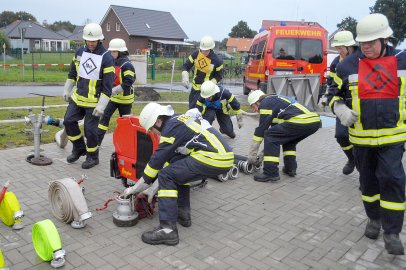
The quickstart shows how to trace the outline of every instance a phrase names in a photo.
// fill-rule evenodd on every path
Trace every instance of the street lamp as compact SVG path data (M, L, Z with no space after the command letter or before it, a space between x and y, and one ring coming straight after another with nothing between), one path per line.
M3 43L3 68L5 72L5 55L6 45L7 44Z
M19 32L21 39L21 56L23 76L23 81L25 77L25 71L24 60L23 49L24 39L26 32L26 28L24 27L18 27Z

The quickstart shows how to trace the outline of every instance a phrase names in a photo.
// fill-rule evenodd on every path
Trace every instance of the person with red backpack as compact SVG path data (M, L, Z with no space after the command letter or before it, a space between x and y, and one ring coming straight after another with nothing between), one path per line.
M98 125L98 141L101 146L105 134L108 129L110 119L114 112L118 109L120 116L131 114L131 110L134 99L134 94L133 85L136 76L134 68L127 56L128 52L125 41L122 39L117 38L110 41L108 49L115 60L115 73L114 86L112 89L112 95L101 119Z

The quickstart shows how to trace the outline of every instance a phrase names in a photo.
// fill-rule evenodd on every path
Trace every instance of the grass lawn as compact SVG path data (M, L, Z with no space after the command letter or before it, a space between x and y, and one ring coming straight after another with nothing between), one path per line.
M0 124L0 149L22 146L33 145L33 134L25 130L30 129L33 127L24 123L11 123L9 124ZM0 99L0 107L36 106L40 106L42 102L42 97L34 97L32 98L24 98ZM0 110L0 120L21 119L28 115L28 110ZM180 92L161 92L161 101L188 101L188 93ZM41 135L41 143L50 143L54 141L54 134L60 129L56 127L50 126L44 124L42 128L49 131ZM49 108L45 109L45 114L57 118L63 118L67 107L61 107L59 108ZM45 105L49 105L66 104L61 97L54 97L45 99ZM174 104L172 105L176 113L184 113L188 108L188 104ZM116 126L116 120L118 116L117 110L110 121L109 132L112 132ZM138 115L145 104L134 104L132 110L132 115ZM33 112L37 115L40 113L41 109L33 109Z

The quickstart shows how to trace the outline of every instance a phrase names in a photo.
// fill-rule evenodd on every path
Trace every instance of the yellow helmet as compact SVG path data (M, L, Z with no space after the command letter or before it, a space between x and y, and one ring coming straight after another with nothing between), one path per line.
M201 86L201 91L200 95L204 98L208 98L214 95L220 91L219 87L213 82L209 80L210 81L205 81Z
M376 14L371 14L361 19L358 23L356 29L357 34L356 41L361 42L367 42L382 38L386 38L390 37L393 33L393 31L389 25L388 19L385 15L378 13L374 13Z
M265 95L265 93L261 90L253 90L255 91L251 91L251 92L248 96L248 101L249 105L251 105L255 103L259 100L261 96Z
M354 41L353 34L349 31L341 31L335 34L331 44L332 47L344 46L346 47L355 46L356 44L355 39Z
M170 116L174 114L174 111L170 105L164 106L154 102L151 102L146 105L141 112L139 117L141 126L145 128L147 132L154 125L160 115L165 115Z

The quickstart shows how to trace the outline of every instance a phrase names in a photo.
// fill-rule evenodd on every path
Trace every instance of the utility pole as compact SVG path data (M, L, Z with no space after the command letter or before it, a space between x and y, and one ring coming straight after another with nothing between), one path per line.
M22 69L23 81L25 78L25 74L24 57L24 53L23 49L25 33L26 33L26 28L24 27L18 27L21 39L21 57L22 65Z
M4 42L3 45L3 68L5 72L5 54L6 56L5 52L6 48L6 44Z

